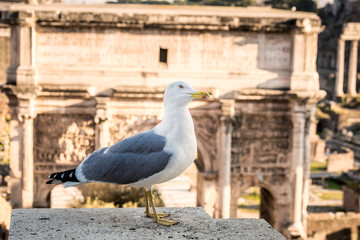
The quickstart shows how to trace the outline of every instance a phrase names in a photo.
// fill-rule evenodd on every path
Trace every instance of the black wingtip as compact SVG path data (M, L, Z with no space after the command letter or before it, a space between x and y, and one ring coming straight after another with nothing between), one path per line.
M54 180L50 180L45 183L47 184L52 184Z
M47 181L46 184L52 184L68 182L79 182L79 181L76 177L76 172L75 174L76 169L72 169L61 172L53 173L48 176L51 180Z

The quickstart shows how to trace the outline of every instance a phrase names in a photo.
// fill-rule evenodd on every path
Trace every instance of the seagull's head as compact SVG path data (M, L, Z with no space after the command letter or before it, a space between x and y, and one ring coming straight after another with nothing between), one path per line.
M164 103L165 105L178 106L184 106L188 105L191 101L191 100L195 98L198 99L206 99L210 97L210 95L206 92L201 91L197 91L189 84L185 82L174 82L170 84L169 84L165 91L164 96Z

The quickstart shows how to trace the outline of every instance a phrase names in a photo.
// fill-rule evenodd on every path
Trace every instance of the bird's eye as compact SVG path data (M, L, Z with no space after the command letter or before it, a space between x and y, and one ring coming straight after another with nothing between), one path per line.
M180 88L184 88L184 86L180 84L178 87Z

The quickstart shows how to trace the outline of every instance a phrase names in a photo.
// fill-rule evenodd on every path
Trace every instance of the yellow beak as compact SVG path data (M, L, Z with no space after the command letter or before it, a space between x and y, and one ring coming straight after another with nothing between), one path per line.
M198 91L200 92L193 93L189 93L193 98L202 99L206 99L210 98L210 97L209 93L202 91Z

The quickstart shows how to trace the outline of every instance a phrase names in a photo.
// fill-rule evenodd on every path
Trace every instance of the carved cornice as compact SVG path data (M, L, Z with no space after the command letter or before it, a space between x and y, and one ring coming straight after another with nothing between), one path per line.
M33 16L31 12L29 11L12 11L11 9L7 9L5 10L0 10L0 23L7 25L19 25L22 27L30 27L34 25Z
M16 96L19 100L24 99L22 100L27 100L36 98L40 93L42 89L40 86L28 85L17 86L15 85L3 85L2 88L2 90L6 95L11 96Z
M39 97L58 97L89 98L96 97L98 104L102 104L98 101L102 101L100 99L136 99L154 99L162 101L163 99L163 89L145 88L125 87L114 89L109 89L98 92L93 92L91 87L80 85L41 85L41 92L39 92Z
M270 8L246 8L183 6L164 6L161 8L149 6L145 9L142 5L120 5L104 6L95 10L90 7L73 9L66 6L29 6L19 5L11 8L3 13L2 22L14 24L25 22L23 19L29 18L29 14L34 11L37 25L42 26L61 27L65 26L70 27L101 27L124 28L157 29L171 29L219 31L245 31L268 32L286 32L292 29L297 29L298 31L307 32L320 28L321 24L319 17L312 13L285 11L274 10Z
M293 100L302 100L312 102L320 100L326 96L326 92L324 90L312 91L302 91L282 90L262 89L258 89L252 88L254 89L244 89L237 91L233 93L233 98L236 100L247 100L245 101L253 100L257 101L266 100L275 100L279 101L279 100L283 101L284 100L288 101Z

